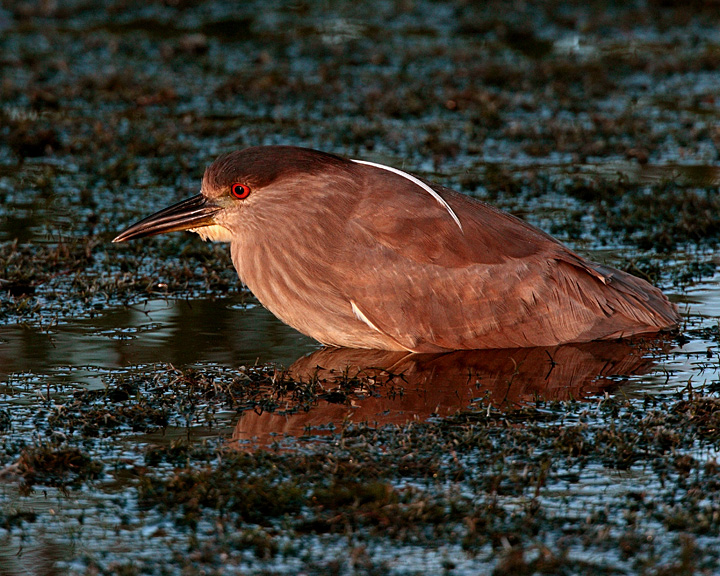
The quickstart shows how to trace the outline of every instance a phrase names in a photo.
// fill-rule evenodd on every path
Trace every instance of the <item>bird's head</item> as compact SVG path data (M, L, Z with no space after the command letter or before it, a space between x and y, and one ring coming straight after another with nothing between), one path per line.
M303 148L285 146L252 147L221 156L207 168L203 177L200 193L149 216L127 228L112 241L118 242L175 231L190 230L209 240L231 242L236 238L239 228L263 212L263 205L278 204L289 189L296 188L303 180L336 168L342 171L352 164L349 160L334 155Z

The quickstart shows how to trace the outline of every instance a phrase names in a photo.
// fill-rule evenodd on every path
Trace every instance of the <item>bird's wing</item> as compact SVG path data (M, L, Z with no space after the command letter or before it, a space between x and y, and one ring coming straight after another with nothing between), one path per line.
M374 329L385 334L409 350L418 351L465 348L492 348L539 345L601 338L612 332L619 336L639 331L639 324L663 323L652 309L656 300L666 302L658 291L645 282L621 272L589 263L544 233L510 215L446 189L434 186L458 217L462 228L434 198L402 180L385 178L380 182L367 183L368 194L358 202L347 228L357 274L343 286L357 317Z
M437 185L432 185L433 191L444 199L444 205L414 184L398 177L386 178L379 182L367 184L368 194L357 204L352 220L372 234L375 240L402 255L419 263L436 263L445 267L464 267L475 263L496 264L510 259L524 258L550 248L566 249L550 236L517 218L490 205Z

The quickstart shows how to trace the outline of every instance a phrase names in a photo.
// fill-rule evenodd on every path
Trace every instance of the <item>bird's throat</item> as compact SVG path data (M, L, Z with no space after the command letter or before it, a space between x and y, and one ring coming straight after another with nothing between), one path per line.
M233 238L232 233L226 227L215 224L212 225L195 228L189 230L198 234L204 241L231 242Z

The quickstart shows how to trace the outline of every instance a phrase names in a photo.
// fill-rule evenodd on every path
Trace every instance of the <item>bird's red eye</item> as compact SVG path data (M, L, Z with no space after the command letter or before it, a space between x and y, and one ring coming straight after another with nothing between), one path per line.
M243 199L247 198L250 194L250 188L246 185L239 183L234 183L231 187L231 192L234 197L238 199Z

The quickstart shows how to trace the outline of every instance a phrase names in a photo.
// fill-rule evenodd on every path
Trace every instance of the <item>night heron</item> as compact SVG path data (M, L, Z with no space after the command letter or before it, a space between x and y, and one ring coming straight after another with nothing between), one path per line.
M192 230L207 240L230 242L232 259L239 276L261 303L282 321L328 346L431 352L456 349L531 347L610 339L665 330L678 324L678 311L656 287L632 275L582 258L542 231L487 204L392 167L297 147L267 146L232 152L217 159L205 172L200 193L148 217L123 231L114 242L180 230Z

